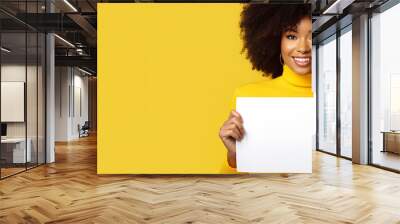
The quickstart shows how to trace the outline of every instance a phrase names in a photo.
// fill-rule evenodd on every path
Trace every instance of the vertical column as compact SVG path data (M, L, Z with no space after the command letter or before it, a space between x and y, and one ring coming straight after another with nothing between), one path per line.
M46 36L46 163L51 163L55 161L55 146L54 142L55 130L55 45L54 34L48 33ZM47 12L54 12L54 7L51 1L46 1Z
M352 102L352 159L354 163L361 164L368 164L368 46L368 15L365 14L353 19L352 30L353 30L352 39L353 52L352 57L352 71L353 75L352 82L352 93L353 97Z

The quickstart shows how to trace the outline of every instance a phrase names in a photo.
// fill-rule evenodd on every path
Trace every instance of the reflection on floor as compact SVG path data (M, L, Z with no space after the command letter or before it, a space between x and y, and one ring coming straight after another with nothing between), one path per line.
M0 171L1 173L1 178L4 178L9 176L26 170L26 167L29 169L33 167L35 167L38 165L35 163L29 163L25 166L25 164L17 164L19 165L11 164L7 165L3 164L1 165L3 166Z
M352 149L350 148L346 148L342 147L341 150L341 155L348 158L352 158Z
M373 157L373 164L375 164L393 169L399 170L400 172L400 155L390 152L388 152L374 151Z
M1 168L1 177L3 178L14 174L25 170L25 167L21 168L17 167L19 168Z
M92 136L74 142L56 145L56 163L45 165L0 181L0 223L145 223L228 223L232 224L247 223L341 223L400 223L400 175L395 173L369 166L353 164L349 161L319 152L313 152L313 173L284 175L274 174L208 175L96 175L96 137Z

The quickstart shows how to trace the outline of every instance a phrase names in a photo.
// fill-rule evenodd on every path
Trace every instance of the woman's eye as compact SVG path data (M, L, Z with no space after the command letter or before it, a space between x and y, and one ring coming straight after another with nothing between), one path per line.
M287 35L287 37L286 35L287 39L291 40L295 40L297 37L294 35Z

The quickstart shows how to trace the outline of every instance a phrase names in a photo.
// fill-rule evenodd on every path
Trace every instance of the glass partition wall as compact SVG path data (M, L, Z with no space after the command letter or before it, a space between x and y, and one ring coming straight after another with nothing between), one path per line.
M366 34L369 41L368 50L369 57L368 62L368 142L368 164L400 173L400 68L398 64L398 52L400 52L400 45L398 41L398 32L395 28L400 20L400 5L397 1L389 0L369 13L369 30ZM352 158L352 39L352 24L336 32L336 36L328 38L316 44L317 52L317 70L318 118L317 149L349 159Z
M351 25L341 31L340 42L339 56L340 74L339 89L340 105L339 109L340 113L340 153L342 157L352 158L352 32Z
M317 64L317 98L318 102L317 115L318 117L317 150L349 159L352 157L352 74L352 33L351 24L328 38L324 40L317 45L317 56L316 60Z
M0 38L1 52L0 61L1 71L0 75L1 87L1 104L0 108L1 130L0 159L0 179L4 178L37 166L46 162L45 161L45 59L46 55L45 50L45 34L22 22L17 20L10 14L0 11ZM33 13L38 12L40 1L26 2L28 1L20 1L17 6L25 12L29 12Z
M30 151L25 150L31 145L26 143L26 111L25 102L27 73L26 70L26 47L25 49L26 35L24 32L14 33L1 33L2 56L1 57L1 113L1 130L2 128L0 151L1 149L1 178L26 170L26 161L29 163Z
M398 29L394 29L400 20L400 4L398 4L380 13L373 14L371 19L371 55L370 114L370 135L371 141L370 158L370 162L374 165L382 167L400 172L400 68L398 64L398 53L400 50L400 45L398 39Z
M329 153L336 154L336 90L336 37L335 35L322 42L318 47L318 56L317 60L318 66L318 82L317 86L318 96L317 98L318 102L318 149Z

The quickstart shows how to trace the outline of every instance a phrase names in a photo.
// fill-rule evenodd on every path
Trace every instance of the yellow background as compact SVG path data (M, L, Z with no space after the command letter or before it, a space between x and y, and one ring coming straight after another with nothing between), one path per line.
M239 25L242 4L200 4L196 3L174 4L104 4L98 4L98 174L207 174L230 173L221 169L226 163L226 151L218 135L220 127L230 112L230 103L234 89L246 83L257 81L262 78L261 73L251 70L251 65L241 52L242 48Z

